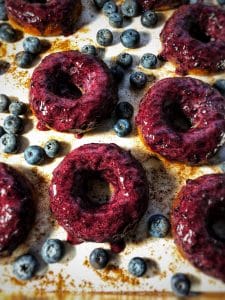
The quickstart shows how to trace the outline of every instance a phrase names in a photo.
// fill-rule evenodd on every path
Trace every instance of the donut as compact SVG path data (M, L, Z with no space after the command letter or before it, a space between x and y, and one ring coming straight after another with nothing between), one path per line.
M30 94L30 101L31 109L38 119L40 123L45 125L58 131L65 131L82 132L92 129L98 125L106 118L110 116L118 99L117 91L117 87L108 68L104 62L93 56L81 53L77 51L65 51L51 54L44 58L38 67L34 71L31 79Z
M190 5L185 5L177 9L171 17L165 24L161 32L160 37L163 49L161 55L162 59L172 62L177 67L176 72L185 75L189 73L199 74L220 72L225 70L225 10L215 6L206 5L200 3L196 4Z
M176 78L169 78L163 79L155 83L148 91L140 102L139 109L136 119L136 124L140 135L147 147L162 156L171 161L181 162L193 165L198 164L203 164L217 151L224 136L225 128L225 100L218 91L209 85L199 80L188 77L178 77Z
M225 174L211 174L202 176L194 180L188 180L186 185L182 188L173 204L171 219L172 223L172 229L175 242L182 255L189 260L192 264L203 272L209 275L220 279L225 282L225 225Z
M66 156L54 171L50 187L50 206L54 216L58 222L66 231L68 235L68 240L73 244L77 244L85 241L113 243L122 239L131 230L144 214L147 208L148 200L148 184L145 172L139 162L127 151L114 144L104 144L91 143L82 146L74 150ZM92 201L87 191L88 182L91 175L93 179L99 177L110 185L112 192L107 202L100 204Z
M29 183L26 178L25 178L13 168L6 164L0 162L0 256L10 255L13 250L25 239L28 233L33 222L34 217L35 213L34 204L32 200L32 191Z
M73 33L73 28L81 12L81 0L39 0L35 1L27 0L6 0L6 6L8 17L11 23L17 28L21 29L26 32L33 35L52 36L63 34L64 35L68 35Z
M142 9L145 11L154 9L155 10L165 10L177 7L178 6L187 3L187 1L185 0L138 0L138 2Z

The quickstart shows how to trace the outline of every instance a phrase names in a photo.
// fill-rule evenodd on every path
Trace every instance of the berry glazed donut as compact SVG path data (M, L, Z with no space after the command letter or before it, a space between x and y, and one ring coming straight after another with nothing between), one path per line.
M162 58L171 62L177 66L177 73L184 75L188 73L211 73L223 71L225 70L225 10L215 6L210 6L199 3L197 4L183 6L177 9L172 16L166 23L160 35L163 49L161 54Z
M33 222L34 216L34 204L32 200L32 191L30 185L26 179L19 173L14 169L6 164L0 162L0 256L5 256L10 254L26 237L28 233Z
M81 4L80 0L23 0L6 0L6 6L9 19L12 24L17 28L21 29L29 34L47 36L51 36L63 34L64 35L68 35L73 33L73 28L81 12Z
M30 94L30 104L33 112L39 120L39 128L44 126L52 128L58 131L62 131L83 132L92 129L98 125L111 114L118 99L117 91L117 87L108 68L104 62L93 56L81 53L77 51L67 51L51 54L44 58L38 67L34 71L31 79Z
M169 160L174 161L183 162L189 164L200 164L204 163L217 151L224 136L225 128L225 100L220 93L209 85L199 80L188 77L178 77L176 78L167 78L159 81L152 87L148 91L141 101L136 121L139 133L147 147Z
M140 163L127 151L114 144L101 144L93 143L84 145L74 150L64 158L64 159L54 171L52 181L50 187L50 206L53 213L58 222L67 232L69 241L74 244L80 243L84 241L105 242L113 243L122 239L137 223L146 211L148 203L148 184L145 172ZM91 176L95 178L99 177L110 185L112 192L107 201L101 204L90 200L87 186Z
M187 3L187 1L185 0L138 0L138 4L139 3L141 7L144 11L153 9L156 10L164 10L171 9L183 4Z
M176 244L184 257L188 259L192 264L203 272L209 275L220 279L225 282L225 204L225 174L211 174L202 176L194 180L188 180L186 186L183 187L179 193L173 205L172 214L172 229Z

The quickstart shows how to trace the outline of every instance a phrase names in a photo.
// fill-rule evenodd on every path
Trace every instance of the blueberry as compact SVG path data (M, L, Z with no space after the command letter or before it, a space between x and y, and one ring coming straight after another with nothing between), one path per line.
M4 94L0 94L0 112L4 112L7 111L10 103L10 99L5 95Z
M144 12L141 17L141 24L145 27L150 28L154 27L157 23L158 22L158 18L157 14L154 11L148 10Z
M23 255L17 258L13 264L13 272L16 277L21 280L28 280L32 278L35 274L36 273L38 268L38 264L37 260L33 255L27 254L25 255Z
M5 133L5 131L3 127L1 125L0 128L0 137L4 135Z
M33 145L27 147L24 152L24 157L27 163L33 165L37 165L43 162L44 158L45 158L45 154L44 149L39 146Z
M100 9L103 8L104 4L109 0L93 0L94 3L96 7Z
M32 64L34 59L34 55L31 53L27 51L21 51L16 54L15 61L18 67L19 66L21 68L27 68L31 67Z
M115 132L119 137L123 137L128 135L132 130L132 127L130 121L126 119L119 119L115 124L113 128Z
M1 23L0 26L0 39L1 39L6 42L15 42L17 39L17 35L16 31L12 28L10 24L6 23Z
M128 119L132 118L134 110L133 106L128 102L121 102L116 106L115 110L115 114L118 120L119 119Z
M146 84L147 80L147 76L142 72L135 72L130 75L130 83L133 88L139 88L137 89L143 88Z
M112 44L113 39L113 35L111 31L107 29L100 29L97 33L97 38L96 36L98 44L102 46L108 46Z
M102 248L95 248L90 254L89 259L91 266L96 269L101 269L105 268L109 261L109 255L107 251Z
M13 115L8 115L4 120L3 125L4 129L7 133L11 133L15 134L21 132L23 128L23 121L20 117Z
M128 53L121 53L117 58L117 63L123 67L123 68L127 68L131 66L133 62L133 57Z
M171 287L173 291L176 295L180 297L184 296L188 296L190 292L191 284L191 283L189 279L185 274L181 273L176 273L178 274L174 274L171 279Z
M12 102L9 106L9 112L14 115L18 116L19 115L23 115L26 111L26 105L22 102Z
M58 262L59 261L60 261L64 254L64 245L62 241L57 239L48 239L43 245L41 251L41 255L44 261L49 264Z
M170 223L168 219L163 215L159 214L155 214L150 217L148 223L148 231L150 235L150 236L160 238L164 237L169 233L170 227Z
M18 149L18 142L17 137L13 134L6 134L8 133L4 134L0 137L0 147L2 152L4 153L8 153L8 154L12 153L16 153Z
M107 1L103 6L103 13L107 16L108 16L113 13L117 12L117 8L116 4L112 1Z
M127 17L134 17L138 15L139 9L138 4L136 0L125 0L125 1L121 6L121 10L123 15Z
M109 24L113 27L117 28L121 28L123 25L123 18L121 14L116 12L109 15Z
M24 50L33 54L38 54L40 53L42 49L42 45L40 39L36 37L29 37L25 38L23 42L23 46Z
M44 150L47 156L51 158L53 158L57 156L60 150L60 145L58 141L53 139L48 141L47 142L44 147Z
M140 257L135 257L131 259L128 265L128 269L129 273L136 277L140 277L144 275L147 269L147 266L145 260Z
M120 37L121 43L122 43L124 47L130 48L134 48L138 46L140 41L140 35L137 30L132 29L128 29L128 30L123 31Z
M217 0L218 4L221 5L225 5L225 0Z
M218 79L213 85L213 87L217 89L222 95L223 96L225 97L225 79Z
M124 71L121 66L120 66L116 64L114 65L110 68L110 69L113 76L116 81L119 82L123 79L124 75Z
M81 50L82 53L91 55L95 56L97 55L97 51L95 46L88 44L89 45L84 45Z
M0 3L0 19L1 21L5 21L8 20L6 6L5 8L5 3L3 2L4 3Z
M0 59L0 75L2 75L7 72L10 66L10 65L7 61L3 60Z
M157 58L154 54L148 53L144 54L141 58L141 65L145 68L149 69L154 68L157 64Z

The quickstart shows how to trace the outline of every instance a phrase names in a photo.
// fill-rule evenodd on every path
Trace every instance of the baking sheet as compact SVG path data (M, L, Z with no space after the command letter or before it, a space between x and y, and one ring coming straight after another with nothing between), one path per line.
M156 292L170 291L170 278L176 272L183 272L189 275L193 283L192 290L198 291L225 292L225 285L220 281L207 276L197 270L181 257L174 244L171 236L164 239L156 239L148 237L146 232L147 227L146 222L149 216L154 213L162 213L169 216L171 204L177 192L187 179L192 179L207 173L221 172L218 167L191 167L161 160L147 151L139 139L135 127L129 136L125 138L118 138L112 130L113 121L109 120L101 127L86 134L80 139L76 139L72 134L49 131L40 131L36 130L37 119L29 113L25 118L25 129L22 139L22 146L20 152L14 155L7 155L1 154L0 160L17 168L25 174L33 184L38 201L38 211L34 226L25 242L15 251L11 257L0 259L0 290L5 293L19 292L40 294L44 292L66 291L73 292L144 292ZM12 261L19 255L29 250L39 258L40 247L46 239L50 237L66 240L66 232L57 225L49 210L48 189L53 170L70 150L90 142L101 143L108 143L113 142L125 149L130 149L133 155L141 161L146 170L150 185L150 200L148 210L137 229L129 239L125 251L113 258L105 270L97 271L91 268L88 262L88 256L93 249L101 246L108 249L109 244L84 243L77 246L68 246L67 253L64 259L59 263L47 266L42 265L37 277L27 282L18 281L12 274ZM114 39L113 45L99 51L99 55L110 65L114 62L117 55L122 52L129 52L134 58L132 69L127 71L124 79L119 88L119 101L129 101L134 106L136 115L140 99L153 82L151 74L158 80L163 78L176 76L173 66L169 63L152 70L143 69L139 64L141 55L148 52L159 54L161 47L159 34L166 19L172 14L172 10L159 13L160 20L155 29L147 29L141 26L140 17L127 21L122 29L113 29L108 24L107 18L93 7L91 1L83 0L83 12L78 24L78 31L69 37L62 37L48 38L52 46L42 57L53 52L74 49L79 49L84 45L90 43L97 46L95 37L98 29L107 28L113 31ZM0 59L4 59L10 62L11 66L8 72L0 77L0 92L28 103L29 82L33 69L26 70L17 68L13 62L16 53L22 49L22 41L12 44L1 43L0 48ZM27 164L23 157L23 151L30 144L42 145L51 138L57 139L63 143L63 153L59 158L39 166L34 167ZM143 278L134 278L127 271L128 261L135 256L140 256L148 259L150 268ZM137 49L125 49L119 41L120 32L129 28L135 28L141 33L141 46ZM130 91L129 86L129 75L132 70L141 70L150 76L146 89L139 91ZM224 74L209 76L193 76L211 84L218 78L223 78ZM0 114L0 125L6 114Z

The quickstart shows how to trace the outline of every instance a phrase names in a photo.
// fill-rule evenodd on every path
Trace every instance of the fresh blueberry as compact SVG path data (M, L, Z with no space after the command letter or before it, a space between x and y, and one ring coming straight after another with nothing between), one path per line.
M1 21L5 21L8 20L7 13L4 1L3 3L0 3L0 19Z
M10 66L10 65L7 61L3 60L0 59L0 75L2 75L7 72Z
M125 0L125 1L121 6L121 10L123 15L127 17L134 17L138 15L139 9L138 4L136 0Z
M117 58L117 63L123 67L123 68L127 68L131 66L133 62L133 57L128 53L121 53Z
M100 29L97 33L97 38L96 36L98 44L102 46L108 46L112 44L113 39L113 35L111 31L107 29Z
M24 50L33 54L38 54L40 53L42 49L42 45L40 39L36 37L27 37L23 42L23 46Z
M115 109L115 114L118 120L119 119L128 119L132 118L134 110L133 106L128 102L121 102L118 104L117 105Z
M90 254L89 259L91 266L96 269L101 269L105 268L109 261L109 255L107 251L102 248L95 248Z
M141 58L141 65L145 68L149 69L154 68L157 64L157 57L153 54L151 53L148 53L144 54Z
M10 100L6 95L2 94L0 94L0 111L1 113L7 111L9 107L10 101Z
M96 7L100 9L103 8L104 4L109 0L93 0L94 3Z
M147 269L147 267L146 263L144 259L140 257L135 257L131 259L128 265L128 269L129 273L136 277L140 277L144 275Z
M146 85L147 80L147 76L142 72L135 72L130 75L130 83L133 88L141 89L142 88Z
M26 107L25 103L21 102L12 102L9 106L9 112L14 115L18 116L19 115L23 115L26 111Z
M135 48L139 45L140 39L140 35L137 30L132 29L128 29L128 30L123 31L120 37L121 43L122 43L124 47L129 48Z
M225 0L217 0L218 4L221 5L225 5Z
M8 133L16 134L22 131L23 127L23 121L20 117L13 115L9 115L4 119L3 126L4 130Z
M170 228L170 223L168 219L163 215L159 214L155 214L150 217L148 223L148 231L150 235L150 236L154 237L161 238L165 237L169 232Z
M148 10L144 12L141 17L141 24L145 27L150 28L154 27L157 23L158 22L158 18L157 14L154 11Z
M34 59L34 55L31 53L27 51L21 51L16 54L15 61L18 67L19 66L21 68L27 68L31 67L32 64Z
M81 50L82 53L91 55L95 56L97 55L97 51L95 46L88 44L89 45L84 45Z
M119 137L123 137L128 135L132 130L132 127L130 121L126 119L119 119L115 124L113 128L115 132Z
M60 145L58 141L53 139L48 141L47 142L44 146L44 150L47 156L51 158L53 158L57 156L60 150Z
M191 283L189 279L185 274L181 273L176 273L178 274L174 274L171 279L171 287L173 291L176 295L180 297L187 296L189 295L191 286Z
M222 95L223 96L225 97L225 79L218 79L213 85L213 87L217 89Z
M2 152L5 153L11 154L12 153L16 153L18 149L18 142L17 137L13 134L6 134L8 133L4 134L0 137L0 147Z
M123 79L124 75L124 71L120 65L114 64L116 65L113 65L110 69L113 76L116 81L119 82Z
M37 260L33 255L27 254L25 255L23 255L17 258L13 264L13 272L16 277L21 280L28 280L32 278L34 276L38 269L38 264Z
M15 42L17 39L17 35L16 31L12 28L10 24L6 23L1 23L0 26L0 39L1 39L6 42Z
M113 27L117 28L121 28L123 25L123 16L119 13L116 12L109 15L109 24Z
M43 245L41 251L41 255L44 261L49 264L58 262L59 261L60 261L64 254L64 245L62 241L57 239L48 239Z
M103 6L103 13L107 16L108 16L113 13L117 12L117 8L116 4L112 1L107 1Z
M43 162L44 158L45 158L45 154L44 149L39 146L33 145L27 147L24 152L24 157L27 163L33 165L37 165Z
M5 131L3 127L1 125L0 128L0 137L4 135L5 133Z

